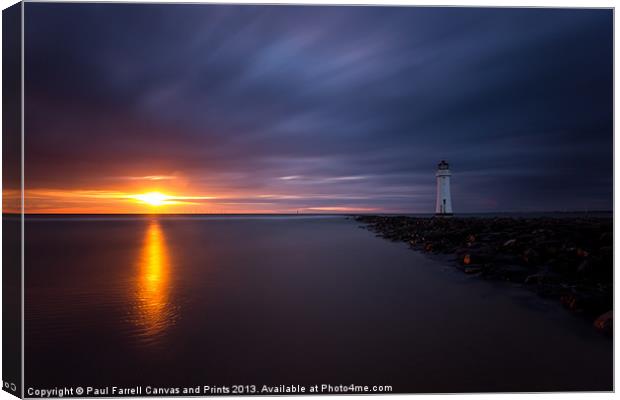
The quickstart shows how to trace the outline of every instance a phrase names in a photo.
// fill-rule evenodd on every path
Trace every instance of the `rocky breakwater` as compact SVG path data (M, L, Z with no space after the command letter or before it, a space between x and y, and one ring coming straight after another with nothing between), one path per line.
M568 309L592 320L596 329L611 335L613 318L613 222L611 218L457 218L422 218L395 216L357 216L356 220L379 236L394 241L407 242L411 248L430 253L454 255L456 267L469 274L474 274L485 279L508 281L521 284L545 297L558 299Z

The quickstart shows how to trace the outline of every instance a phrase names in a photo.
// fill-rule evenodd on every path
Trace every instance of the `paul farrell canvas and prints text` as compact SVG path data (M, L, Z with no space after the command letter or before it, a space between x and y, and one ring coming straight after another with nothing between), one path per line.
M3 390L27 398L147 396L294 395L586 391L613 391L613 9L229 4L42 2L20 2L2 11L3 94L2 150L3 190L2 248Z

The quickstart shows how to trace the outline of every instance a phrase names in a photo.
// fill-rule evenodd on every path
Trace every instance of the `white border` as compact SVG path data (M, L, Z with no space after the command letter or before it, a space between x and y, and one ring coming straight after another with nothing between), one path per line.
M135 0L134 3L187 3L220 4L301 4L328 5L336 4L347 5L367 5L388 6L393 5L416 6L441 6L508 7L548 7L571 8L615 8L617 1L593 0L588 1L568 0L546 0L542 1L528 0L515 1L511 0L479 0L474 3L466 0L450 0L446 1L428 0L423 1L409 0L332 0L292 1L272 0L267 1L255 0L229 0L225 1L215 0L201 2L195 1L154 0ZM473 395L489 399L503 399L510 400L521 399L544 398L556 400L571 400L611 398L616 395L612 393L586 393L573 392L569 393L533 394L471 394L406 395L395 394L389 395L372 395L373 399L388 400L397 397L414 397L418 399L471 399ZM22 112L21 171L22 177L21 210L23 216L24 208L24 134L24 39L24 7L22 3L22 101L21 108ZM22 271L22 378L24 371L24 314L24 222L22 217L21 243ZM615 79L617 64L615 60L615 44L618 38L615 28L615 15L614 18L614 100L617 87L617 83ZM618 248L620 230L614 225L614 270L616 266L615 252ZM618 171L614 156L614 210L619 206L615 194L615 180ZM615 141L615 117L618 113L618 105L614 102L614 155L619 144ZM0 0L0 5L3 10L17 2L10 0ZM16 398L6 392L0 391L0 400ZM320 398L326 395L320 396L298 396L298 398ZM183 399L186 397L161 397L161 399ZM615 274L614 283L616 288L619 274ZM62 0L62 2L82 2L78 0ZM617 355L617 347L614 345L614 361ZM614 310L619 308L614 297ZM234 396L238 398L250 398L250 396ZM2 38L0 18L0 44ZM364 398L356 395L344 397ZM2 237L2 229L0 224L0 241ZM40 2L40 0L29 0L29 2ZM285 397L283 396L260 396L264 397ZM614 370L614 383L616 383L616 375ZM105 2L123 2L110 0ZM0 347L0 358L3 353ZM0 66L2 61L0 52ZM2 169L0 164L0 177ZM0 82L0 90L3 88ZM24 383L22 379L22 391ZM2 327L0 322L0 332Z

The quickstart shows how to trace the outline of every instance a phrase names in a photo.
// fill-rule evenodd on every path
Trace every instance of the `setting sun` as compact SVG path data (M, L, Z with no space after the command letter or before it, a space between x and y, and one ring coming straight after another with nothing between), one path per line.
M136 195L135 198L148 204L154 206L160 206L164 204L169 197L159 192L150 192L144 194Z

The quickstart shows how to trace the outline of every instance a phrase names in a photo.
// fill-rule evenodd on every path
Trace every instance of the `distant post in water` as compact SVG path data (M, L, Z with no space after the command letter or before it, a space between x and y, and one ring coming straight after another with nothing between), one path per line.
M436 211L435 210L436 215L447 216L453 214L452 208L450 186L450 180L451 174L448 163L443 159L438 165L438 168L436 172L437 186Z

